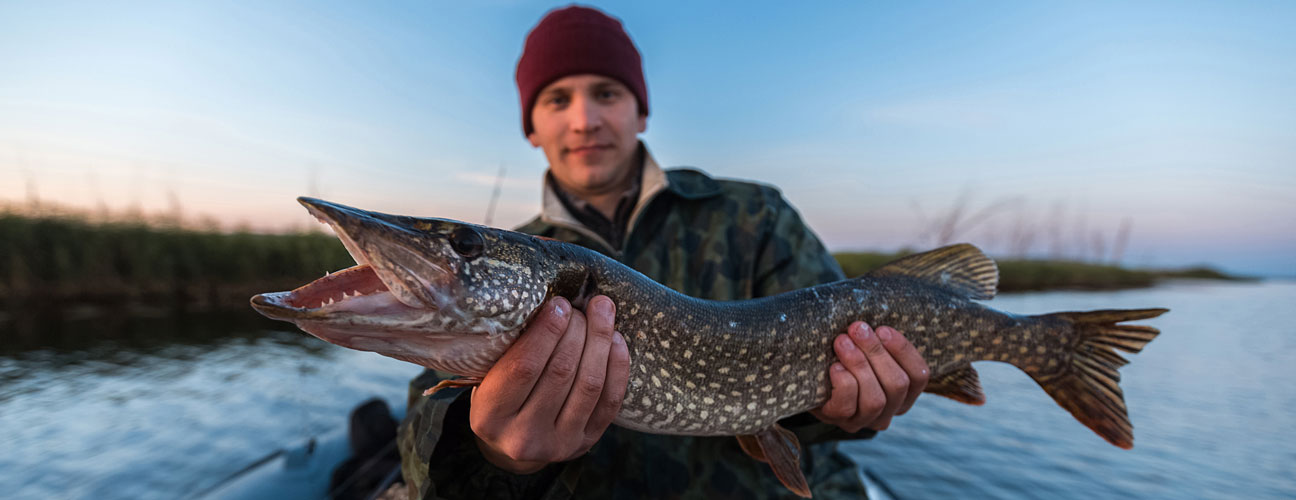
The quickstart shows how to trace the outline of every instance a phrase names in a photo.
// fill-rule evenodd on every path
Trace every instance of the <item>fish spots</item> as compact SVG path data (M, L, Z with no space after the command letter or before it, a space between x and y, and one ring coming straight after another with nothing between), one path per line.
M691 389L696 389L696 384L695 384L691 381L686 381L685 384L686 388Z
M659 371L663 378L670 378L670 374L669 373L666 369L662 368Z
M670 349L670 340L666 339L664 339L659 342L660 346L664 349Z
M777 403L777 398L775 397L771 397L767 399L766 399L765 403L768 405L773 405Z
M643 396L641 400L641 404L645 407L651 407L651 403L650 399L646 396Z
M662 384L659 378L655 375L653 375L652 377L651 375L651 380L654 386L658 388L662 387Z
M756 380L756 375L754 374L749 374L744 378L744 382L750 383Z
M772 385L766 385L760 388L761 393L762 392L770 392L774 389Z
M704 397L703 398L703 403L708 405L712 405L715 404L715 400L711 397L710 396L706 396Z
M656 361L656 355L651 351L649 351L645 353L645 357L650 361Z
M1003 341L1002 337L997 337L991 340L992 345L1000 345Z
M730 370L730 368L726 366L727 367L722 367L717 370L718 373L722 375L728 374Z
M968 334L970 338L976 338L980 335L980 331L975 329L968 332L970 333Z
M1046 347L1041 345L1036 348L1036 353L1039 354L1043 354L1047 352L1047 351Z
M757 404L754 402L749 402L746 407L748 411L753 411L757 408Z
M686 349L683 354L684 358L687 359L691 359L692 355L692 351L687 349Z
M659 311L654 315L653 319L656 320L660 320L664 317L664 313Z

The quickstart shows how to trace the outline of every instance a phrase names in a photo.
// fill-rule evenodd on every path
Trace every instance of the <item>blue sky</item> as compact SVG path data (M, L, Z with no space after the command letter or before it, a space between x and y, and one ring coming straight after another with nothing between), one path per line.
M932 246L932 222L962 202L969 214L992 206L988 217L954 236L1005 255L1013 231L1035 234L1031 253L1110 257L1122 223L1130 227L1123 263L1158 267L1205 263L1240 272L1296 276L1296 10L1291 2L962 2L856 3L811 9L794 3L594 2L623 21L643 54L652 110L645 139L660 162L778 185L833 250ZM428 2L136 2L120 4L53 1L0 4L0 202L23 204L33 198L78 206L161 212L179 203L187 218L214 217L226 225L275 230L314 224L291 199L305 193L382 211L481 221L500 165L508 171L494 224L507 227L524 221L537 211L544 158L522 139L513 70L526 33L553 4L500 1L450 5Z

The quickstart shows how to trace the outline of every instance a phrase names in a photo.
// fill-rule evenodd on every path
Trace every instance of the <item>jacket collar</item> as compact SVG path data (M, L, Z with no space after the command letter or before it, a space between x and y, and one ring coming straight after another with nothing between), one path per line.
M718 183L698 170L673 170L669 172L663 170L641 140L638 145L643 152L643 167L641 173L639 196L631 216L626 234L630 234L652 200L664 192L670 192L686 199L700 199L720 194L721 190ZM587 228L576 219L558 198L548 170L545 171L543 185L541 221L553 225L572 229L606 246L610 249L611 245L593 231Z

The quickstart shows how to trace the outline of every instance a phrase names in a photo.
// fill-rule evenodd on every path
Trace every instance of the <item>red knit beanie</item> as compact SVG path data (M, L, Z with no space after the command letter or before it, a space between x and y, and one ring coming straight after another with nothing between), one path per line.
M637 98L640 114L648 115L648 100L639 53L619 21L596 9L575 5L551 11L531 30L526 40L523 53L517 64L516 79L521 102L524 134L529 136L533 131L531 120L533 106L540 91L547 85L563 77L576 74L597 74L613 78L623 83Z

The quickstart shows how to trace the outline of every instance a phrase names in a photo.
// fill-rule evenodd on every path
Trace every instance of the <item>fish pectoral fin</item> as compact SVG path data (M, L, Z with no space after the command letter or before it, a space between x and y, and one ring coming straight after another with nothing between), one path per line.
M887 276L904 276L919 279L955 292L972 299L983 300L992 299L996 293L999 275L996 263L973 245L964 243L947 246L926 252L907 256L884 265L866 274L866 276L882 277Z
M464 377L460 378L443 380L423 392L422 396L430 396L441 390L448 388L463 387L474 387L482 383L482 378L478 377Z
M762 430L754 435L738 436L739 442L745 452L760 461L768 463L781 483L791 491L801 497L810 498L811 494L808 483L803 474L799 462L801 447L795 434L775 424L770 427Z
M973 405L984 405L985 397L980 384L978 374L972 366L968 365L962 368L933 379L929 382L924 391L930 393L941 395L962 403Z

